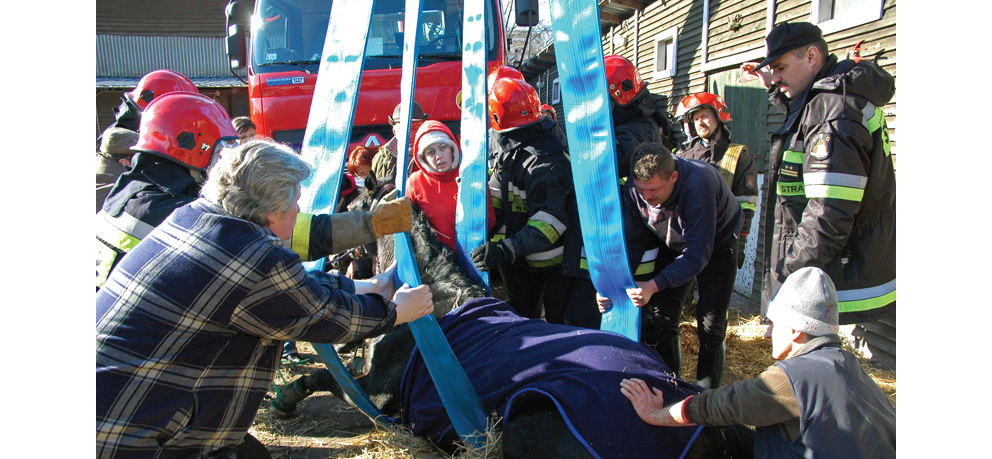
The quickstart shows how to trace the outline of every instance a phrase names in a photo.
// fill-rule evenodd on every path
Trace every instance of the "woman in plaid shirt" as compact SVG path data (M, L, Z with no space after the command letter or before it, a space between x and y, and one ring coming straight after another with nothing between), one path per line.
M282 340L340 344L382 334L397 325L417 319L434 311L428 287L392 289L387 273L371 281L352 281L343 276L305 270L298 255L279 243L290 236L299 208L300 182L310 175L310 166L289 149L267 141L253 141L227 152L211 172L199 200L178 209L125 257L96 296L97 457L232 457L245 436L279 365Z

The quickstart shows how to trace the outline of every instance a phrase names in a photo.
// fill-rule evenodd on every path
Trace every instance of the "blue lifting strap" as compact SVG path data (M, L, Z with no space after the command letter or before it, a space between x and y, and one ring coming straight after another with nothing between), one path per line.
M566 118L566 132L569 140L571 164L585 249L591 277L597 291L611 300L613 307L602 316L601 329L616 332L638 342L640 334L640 312L626 294L626 289L636 286L629 266L623 229L612 119L604 63L598 4L596 0L549 0L555 40L555 51Z
M472 278L485 284L489 295L490 288L489 273L478 270L471 260L471 251L485 243L487 239L489 202L487 161L488 153L486 74L487 65L486 16L487 1L469 0L464 3L463 20L463 51L461 141L461 155L459 191L456 210L456 238L459 249L458 262Z
M301 184L300 206L302 211L316 214L333 212L340 191L341 173L345 163L364 58L365 46L355 46L356 43L366 43L375 1L361 0L337 0L330 16L319 71L304 138L302 156L312 164L312 175ZM390 422L372 402L346 369L332 346L326 344L312 343L315 349L352 403L368 416L380 424ZM323 270L324 259L306 264L308 270Z
M457 433L466 444L481 446L485 443L484 433L487 426L487 417L481 401L450 346L433 315L428 315L410 323L410 327L442 402ZM404 49L402 61L400 118L403 122L397 140L396 188L401 196L405 196L409 166L409 143L411 118L420 33L406 33L404 37ZM409 233L396 233L394 254L397 264L397 272L401 281L411 286L421 285ZM420 31L422 0L406 0L404 23L404 31Z

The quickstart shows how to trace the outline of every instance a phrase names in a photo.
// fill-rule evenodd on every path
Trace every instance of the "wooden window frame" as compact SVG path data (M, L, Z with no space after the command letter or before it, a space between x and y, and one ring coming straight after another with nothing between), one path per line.
M654 62L652 65L652 77L653 81L659 81L665 79L674 77L678 69L678 26L674 26L654 36L654 47L652 52L654 57ZM668 42L670 39L672 43L669 49L666 45L667 61L667 69L660 71L656 70L659 58L658 48L660 43Z
M820 3L833 0L811 0L811 6L809 22L817 25L825 35L858 26L877 20L881 19L884 12L884 0L876 0L877 9L868 7L861 10L843 12L841 17L828 20L820 21L819 15L820 7Z

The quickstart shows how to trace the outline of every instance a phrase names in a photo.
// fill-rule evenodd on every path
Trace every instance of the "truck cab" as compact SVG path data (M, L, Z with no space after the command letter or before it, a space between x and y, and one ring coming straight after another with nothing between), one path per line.
M233 69L248 67L250 116L259 134L301 150L332 6L332 0L256 0L255 7L246 24L232 7L235 2L228 5L229 36L228 49ZM404 28L405 0L377 0L373 12L350 143L378 147L393 137L388 118L399 102ZM462 0L424 0L419 38L419 56L414 99L423 107L429 118L443 122L458 136L461 116ZM506 62L506 45L499 4L496 0L484 0L490 3L487 15L487 56L490 70ZM238 47L244 45L247 37L247 49L238 56Z

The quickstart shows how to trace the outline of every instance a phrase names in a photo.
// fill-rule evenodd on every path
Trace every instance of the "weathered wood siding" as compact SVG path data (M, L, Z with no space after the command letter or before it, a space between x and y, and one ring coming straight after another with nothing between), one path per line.
M711 0L710 4L708 60L710 61L757 48L762 47L765 35L767 4L766 0ZM738 22L741 27L735 30L728 27L732 19L736 19L740 15Z

